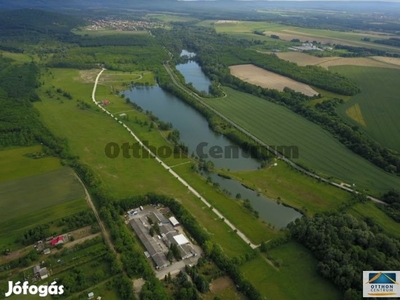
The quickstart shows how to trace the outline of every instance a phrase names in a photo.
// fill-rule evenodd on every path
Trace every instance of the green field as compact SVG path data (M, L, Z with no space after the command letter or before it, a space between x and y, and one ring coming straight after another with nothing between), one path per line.
M315 213L334 209L343 203L350 199L350 194L344 191L325 183L320 182L295 170L286 163L277 160L277 166L272 165L265 169L261 169L254 171L237 171L226 172L226 174L252 188L264 194L268 197L274 199L278 199L284 203L301 210L311 215Z
M0 217L3 222L29 212L36 212L48 207L84 197L84 192L81 185L70 168L60 168L60 169L24 178L6 182L0 184Z
M400 152L400 124L399 120L400 110L400 103L399 99L400 87L398 82L400 77L400 70L394 69L353 66L343 66L339 67L331 67L330 69L354 80L361 89L361 93L354 96L347 102L340 107L338 111L345 120L357 125L366 133L385 147ZM365 122L365 127L349 117L346 110L356 104L359 105L362 114L362 118Z
M308 250L296 242L291 242L286 244L279 246L269 251L269 255L276 260L280 261L281 265L278 269L270 265L265 259L263 254L241 266L243 274L260 292L267 299L289 299L287 300L297 299L301 300L306 299L322 299L326 300L331 299L341 299L340 293L329 281L324 279L317 274L317 262Z
M213 26L218 33L226 33L234 36L247 35L251 34L254 39L263 39L262 36L254 34L253 31L266 31L269 33L278 35L283 40L289 40L297 38L304 42L307 40L311 42L314 40L328 42L332 44L338 44L349 45L359 47L363 47L386 50L393 52L400 52L399 48L367 42L360 40L363 38L368 37L372 40L377 39L382 39L382 36L371 34L329 30L308 28L289 26L277 23L263 22L247 21L235 23L218 23L208 20L197 23L201 26Z
M283 107L260 98L228 88L224 88L229 97L221 99L209 99L205 101L236 123L270 145L298 146L299 152L299 157L293 161L303 164L322 175L327 177L332 176L347 183L355 183L359 190L365 190L369 193L378 194L400 185L400 178L385 172L352 152L317 125Z
M9 248L13 251L20 246L16 241L25 232L30 229L42 224L46 224L70 215L80 212L89 208L84 198L80 198L46 208L36 211L30 212L30 211L22 213L16 217L0 222L0 249Z
M2 56L14 60L13 64L14 63L17 64L30 63L31 61L35 61L39 58L35 55L28 54L22 53L16 53L5 51L1 51L0 49L0 56Z
M87 203L84 199L84 192L82 187L75 177L73 172L70 168L62 167L58 158L52 157L46 157L38 159L28 158L27 154L41 153L43 147L38 146L5 149L7 150L0 151L0 249L7 247L13 250L21 246L16 241L25 231L38 225L48 223L66 216L74 214L83 210L88 209Z
M152 159L127 159L121 155L114 159L107 157L104 151L107 143L114 142L121 144L125 142L133 143L133 139L126 130L114 120L94 107L90 97L94 83L82 83L78 70L64 69L51 69L52 75L44 76L45 85L39 90L43 101L35 103L35 107L39 109L44 123L57 135L68 140L72 153L79 156L81 161L89 166L99 177L103 187L115 197L125 197L150 192L154 192L168 195L180 201L212 235L212 239L221 245L229 256L233 256L249 251L250 247L243 242L228 226L216 217L200 200L195 197L177 180ZM148 126L141 125L135 122L135 117L139 120L148 120L147 116L134 110L132 106L125 103L125 100L111 94L108 85L98 86L97 99L108 99L111 103L106 108L114 113L123 111L127 113L129 119L124 121L142 140L146 140L155 145L166 145L166 139L155 130L150 131ZM260 221L255 220L249 213L241 214L240 221L231 220L230 222L244 224L239 229L249 234L254 242L258 243L271 237L270 229ZM44 92L53 85L71 93L73 100L49 98ZM199 178L198 182L199 188L203 193L214 189ZM164 161L169 165L175 165L189 160L184 158L178 159L172 157ZM82 99L92 107L83 109L79 108L75 99ZM182 176L187 179L184 173L190 170L190 164L186 164L186 170L176 169L178 173L183 172ZM218 197L227 197L222 194ZM218 205L214 206L219 209Z
M380 209L372 202L365 203L360 203L353 206L349 211L349 213L359 218L363 219L367 217L371 217L375 223L383 227L387 234L394 236L399 239L400 235L400 224L395 221L384 212Z
M9 181L19 179L24 177L31 176L58 169L62 166L61 165L59 159L54 157L46 157L39 159L35 159L25 156L26 154L33 153L42 152L42 146L33 146L31 147L12 148L0 151L0 185L2 182Z

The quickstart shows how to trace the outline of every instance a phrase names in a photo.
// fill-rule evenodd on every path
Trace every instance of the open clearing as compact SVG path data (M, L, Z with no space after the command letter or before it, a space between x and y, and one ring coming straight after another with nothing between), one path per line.
M24 147L12 148L0 151L0 184L3 182L15 180L21 178L35 175L54 170L61 168L61 165L59 159L54 157L46 157L38 159L35 159L27 157L26 154L42 152L42 146L32 146L30 147Z
M204 295L204 299L209 300L215 299L215 297L216 297L220 298L218 299L241 300L246 298L238 292L237 291L233 282L229 277L225 276L216 279L211 282L209 292Z
M230 66L229 68L233 76L237 77L246 82L270 89L276 89L280 91L283 91L285 87L289 87L291 89L309 96L317 95L318 93L309 86L305 84L301 83L289 78L266 70L251 64L247 64L245 65L240 65Z
M354 58L332 57L318 57L310 55L305 53L297 52L280 52L276 53L279 58L293 62L301 66L314 65L318 65L327 69L331 66L349 65L366 66L386 68L400 68L400 60L398 64L393 63L397 61L383 60L377 60L376 57L370 58L360 57Z
M347 183L355 183L358 188L377 195L400 185L400 178L385 172L349 150L329 133L313 123L296 114L288 109L263 99L228 88L223 88L229 96L218 99L205 99L207 103L243 128L270 145L279 146L297 146L299 151L299 157L292 160L304 165L326 177L333 176Z
M357 104L359 106L366 127L360 127L364 132L387 148L400 151L400 124L399 120L400 110L400 102L399 100L400 88L398 80L400 77L400 69L388 69L367 67L349 66L343 66L341 67L332 67L332 70L341 74L355 81L361 89L361 93L356 95L337 109L338 113L346 120L356 125L359 125L357 118L353 119L354 115L347 115L348 109Z
M0 217L2 221L5 221L23 214L30 212L39 211L44 208L55 205L75 199L84 197L83 189L79 182L74 175L72 169L66 167L60 169L33 176L6 182L0 184Z
M390 217L383 211L376 206L378 205L370 201L366 203L359 203L351 207L348 212L358 218L363 220L368 217L368 218L372 218L375 223L383 227L387 234L395 237L396 238L400 238L400 228L399 224Z
M16 241L24 232L41 224L45 224L82 211L89 209L86 201L84 198L80 198L42 209L39 211L30 211L30 210L22 212L16 217L0 222L0 245L1 249L8 247L13 249L17 246Z
M317 262L306 248L295 242L291 242L277 247L267 252L271 257L280 262L281 266L277 270L267 262L262 254L250 261L240 267L244 275L260 292L265 297L269 299L286 299L291 300L297 299L301 300L306 299L341 299L340 293L332 283L318 275L317 270Z
M389 57L373 56L372 59L380 61L386 63L395 65L400 66L400 58Z
M358 103L357 103L352 106L346 109L346 114L355 121L362 126L366 127L367 126L364 120L360 107Z
M333 186L318 181L295 170L283 161L276 160L277 166L272 165L267 168L253 171L243 171L227 172L226 174L252 188L273 199L279 199L284 203L301 210L306 210L307 215L325 211L333 210L350 198L350 194L345 191L338 189Z

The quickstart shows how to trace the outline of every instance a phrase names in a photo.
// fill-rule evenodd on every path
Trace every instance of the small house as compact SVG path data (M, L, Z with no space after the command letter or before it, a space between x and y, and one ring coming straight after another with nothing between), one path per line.
M63 236L59 236L51 240L51 244L52 246L56 246L56 245L64 243L64 239Z

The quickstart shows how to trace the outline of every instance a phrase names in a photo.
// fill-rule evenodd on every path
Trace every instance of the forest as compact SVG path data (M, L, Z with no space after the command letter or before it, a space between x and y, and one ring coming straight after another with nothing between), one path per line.
M398 270L400 267L400 243L397 239L390 237L384 233L382 229L374 223L372 218L367 218L361 221L348 214L347 213L332 213L318 214L311 218L303 217L290 224L289 227L292 238L304 245L310 250L318 261L318 273L322 276L332 281L344 294L344 299L362 299L362 271L369 270Z
M4 58L0 56L0 147L19 146L29 146L34 144L43 143L45 152L49 154L63 155L63 146L60 145L64 142L56 137L41 123L37 110L33 107L32 102L40 100L35 90L40 83L38 82L39 71L38 67L33 63L18 65L14 65L11 60Z

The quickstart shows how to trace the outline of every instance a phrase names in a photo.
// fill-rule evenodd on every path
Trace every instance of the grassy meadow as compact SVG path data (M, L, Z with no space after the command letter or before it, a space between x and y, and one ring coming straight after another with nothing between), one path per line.
M329 281L324 279L317 274L317 262L309 251L298 243L292 242L276 247L267 253L275 260L281 262L278 268L271 265L263 254L246 263L240 267L243 274L260 292L262 296L268 299L286 299L290 300L299 299L322 299L326 300L331 299L341 299L340 292Z
M76 199L84 197L84 191L80 183L74 175L73 171L69 168L65 167L60 169L44 173L37 175L6 182L0 184L0 220L7 221L24 213L29 212L35 212L50 206L56 205Z
M161 193L173 197L182 203L212 235L213 239L222 246L228 255L233 256L249 251L250 248L198 199L191 194L178 180L173 177L154 160L150 159L125 158L121 155L116 158L109 158L105 153L105 148L108 143L114 142L120 145L126 142L133 143L133 139L121 125L93 105L91 98L93 83L85 82L79 75L78 70L64 69L52 69L51 73L44 77L45 84L40 91L43 101L35 104L44 122L56 135L67 139L73 154L78 155L83 163L88 164L98 176L104 188L116 197L122 197L149 192ZM99 85L96 95L97 99L107 99L111 102L106 108L113 113L125 111L128 119L123 120L142 140L146 140L153 145L168 145L163 136L155 129L151 130L140 121L149 121L147 116L135 110L120 97L113 95L108 85ZM240 230L249 235L253 243L258 243L271 237L270 229L260 221L256 221L249 213L242 213L242 209L238 206L235 214L241 213L240 218L230 221L238 225ZM68 92L73 96L73 100L49 98L45 91L53 86ZM198 178L196 187L206 194L211 193L213 187L206 184L204 180ZM213 200L217 209L224 210L224 205L230 205L223 195L218 195L218 198ZM171 158L164 160L169 165L175 165L189 160L186 158ZM176 169L186 180L190 179L184 173L190 171L190 164L186 164L186 170ZM91 108L82 108L75 99L83 100Z
M348 212L358 218L363 219L367 217L372 218L375 223L379 225L385 230L387 234L399 238L400 236L400 228L399 224L390 217L387 214L377 207L375 203L371 202L361 203L355 205L348 210Z
M17 216L13 218L10 218L6 221L0 221L0 249L9 248L13 251L21 246L15 241L28 230L42 224L46 224L82 211L90 208L84 198L80 198L49 207L41 209L42 210L32 212L28 211L22 212Z
M42 147L38 145L37 146L25 147L11 148L0 151L0 184L3 182L14 180L47 172L55 170L60 168L61 166L59 159L54 157L46 157L39 159L32 159L24 155L32 153L37 153L42 151Z
M344 191L303 174L295 170L284 162L277 160L277 166L271 165L267 168L254 171L238 171L222 172L267 196L273 199L278 199L282 202L298 209L302 210L311 215L315 213L332 210L336 208L343 203L350 199L350 194Z
M354 96L347 102L337 109L338 111L345 120L359 126L364 132L387 148L400 152L400 124L399 120L400 110L400 105L399 98L400 88L398 82L398 78L400 78L400 70L396 69L349 66L343 66L339 67L330 67L332 71L337 72L355 81L361 89L361 93Z
M15 242L25 231L38 225L48 223L66 216L74 214L89 208L84 198L84 192L82 187L73 174L73 172L70 168L62 167L58 158L48 157L38 159L28 158L26 154L39 153L43 150L39 144L38 146L11 148L0 151L0 249L6 247L14 249L20 246Z
M311 122L283 107L260 98L228 88L223 88L229 97L218 99L206 99L207 103L222 113L227 117L268 144L278 146L282 145L289 146L297 146L299 150L299 157L292 159L296 162L303 164L320 174L327 177L333 176L336 180L348 183L355 183L358 189L377 195L390 189L400 185L400 178L383 171L366 160L353 153L319 126Z

